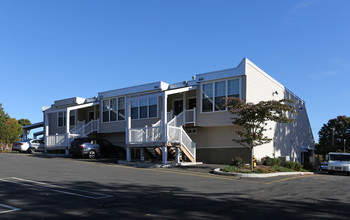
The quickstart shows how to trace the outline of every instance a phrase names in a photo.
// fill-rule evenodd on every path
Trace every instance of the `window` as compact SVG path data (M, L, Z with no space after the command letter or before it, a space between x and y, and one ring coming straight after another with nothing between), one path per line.
M225 110L224 104L224 100L226 97L226 81L221 81L223 82L216 82L215 85L215 111Z
M121 97L119 98L118 99L118 121L125 120L125 97Z
M238 79L232 79L234 80L229 80L221 81L210 83L206 83L202 85L202 112L206 112L221 111L225 110L224 103L224 99L228 97L235 97L239 98L240 96L240 80Z
M110 121L116 121L117 119L117 100L116 98L112 98L111 100L110 98Z
M103 111L102 115L103 119L103 122L113 122L125 120L125 97L120 97L118 98L113 98L105 100L103 100L103 105L102 109Z
M65 115L67 115L65 111L63 112L58 112L58 127L62 127L66 126L66 122L67 116ZM71 112L70 110L69 118L70 122L69 123L70 126L74 126L75 124L76 114L76 110L72 110Z
M66 112L58 112L58 127L61 127L66 126Z
M71 113L69 114L70 116L70 120L69 118L70 122L69 124L71 125L69 126L75 126L76 112L76 110L74 110L69 112Z
M138 119L138 100L133 100L131 103L131 119Z
M149 100L149 116L150 118L155 117L157 117L157 97L150 97Z
M207 84L203 84L202 101L202 111L204 112L208 112L212 111L213 107L213 84L211 83Z
M109 104L109 100L104 100L103 103L103 122L109 122L109 111L110 109Z
M133 99L131 102L131 119L144 119L157 117L158 113L158 96L145 96L147 97L137 98Z
M228 97L234 97L239 98L239 80L237 79L233 80L228 80Z
M140 119L145 118L149 117L148 116L148 112L147 105L148 107L147 98L141 98L140 101Z

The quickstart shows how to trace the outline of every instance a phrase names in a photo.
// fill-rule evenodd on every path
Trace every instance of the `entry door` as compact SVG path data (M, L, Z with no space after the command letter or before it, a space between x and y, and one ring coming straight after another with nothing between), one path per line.
M188 99L188 109L192 109L196 107L196 98L192 98Z
M176 115L180 114L183 110L183 100L175 100L174 103L174 115Z
M88 115L88 119L89 121L94 120L94 112L89 112Z

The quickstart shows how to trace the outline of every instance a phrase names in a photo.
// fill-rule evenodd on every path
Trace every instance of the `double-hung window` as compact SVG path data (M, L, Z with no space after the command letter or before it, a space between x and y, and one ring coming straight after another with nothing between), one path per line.
M110 98L110 121L117 121L117 100L116 98L112 98L111 100Z
M157 97L150 97L149 100L149 116L150 118L155 117L157 117Z
M118 99L118 121L125 120L125 97L121 97L119 98Z
M64 111L65 112L61 111L63 112L58 112L58 127L61 127L66 126L66 112Z
M109 100L103 100L103 122L107 122L111 121L109 119L109 113L110 109Z
M213 84L211 83L207 83L209 84L203 84L202 91L202 111L204 112L208 112L213 111Z
M139 111L138 104L138 100L132 100L131 103L131 119L138 119L139 117L139 116L138 109Z
M144 97L136 98L131 101L131 119L142 119L153 118L158 116L158 97L156 96L146 96Z
M147 98L141 98L140 101L140 119L147 118L148 116L148 103Z
M61 111L63 112L58 112L58 127L62 127L66 126L66 122L67 116L66 111ZM69 118L70 122L69 123L70 126L74 126L75 124L76 114L76 110L72 110L71 112L70 110Z
M103 111L102 116L103 119L101 120L104 122L113 122L125 120L125 97L117 97L119 98L114 98L103 100L103 104L102 111Z
M230 80L226 80L208 83L203 84L202 87L202 112L208 112L221 111L225 110L225 98L230 97L235 97L239 98L240 96L240 80L238 79L234 79Z
M75 124L76 114L76 110L71 110L73 111L70 111L69 117L70 115L69 119L70 117L69 121L70 120L69 124L71 125L69 126L74 126Z

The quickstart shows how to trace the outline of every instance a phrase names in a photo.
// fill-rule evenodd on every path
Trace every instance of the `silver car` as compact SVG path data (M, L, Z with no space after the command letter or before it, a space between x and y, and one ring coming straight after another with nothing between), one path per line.
M70 145L69 152L71 154L76 157L80 156L87 157L91 159L94 159L100 156L104 156L107 157L111 156L115 156L119 158L125 157L126 153L124 148L111 144L110 142L104 139L100 138L90 138L86 137L88 138L77 138L72 141Z
M12 146L12 150L16 151L23 152L33 153L37 151L44 151L44 144L43 140L39 139L27 139L29 140L24 140L16 143Z

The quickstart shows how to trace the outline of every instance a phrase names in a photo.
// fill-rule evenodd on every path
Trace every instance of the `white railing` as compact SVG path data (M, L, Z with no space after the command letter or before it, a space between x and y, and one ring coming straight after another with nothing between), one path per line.
M182 144L193 157L195 158L196 146L195 144L188 135L182 127L178 127L168 126L168 142Z
M184 118L185 124L189 124L194 123L192 124L196 125L196 108L192 108L194 109L186 110L185 111L185 115L184 113L185 119Z
M92 120L90 121L86 124L80 128L78 129L73 133L71 134L78 134L82 136L86 136L91 133L95 131L99 132L99 119L95 120Z
M51 135L46 137L46 141L45 143L46 147L56 147L67 146L66 135L64 134L58 134L54 135Z
M152 127L156 127L161 126L161 120L160 120L154 124L152 124Z
M85 120L83 121L78 121L77 125L73 128L70 130L71 135L72 134L76 133L77 129L78 130L85 125Z
M191 124L192 122L195 126L196 124L196 108L192 109L183 111L179 114L175 116L172 120L169 121L169 126L180 127L181 127L186 124Z
M168 122L173 119L174 115L173 116L173 111L169 111L171 112L167 112L167 122Z
M144 128L140 128L130 129L129 132L129 138L128 143L133 144L144 143L161 142L162 140L162 126L150 127L145 126Z
M167 127L166 132L167 130L166 140L163 140L163 128L161 120L150 126L150 127L146 126L142 128L133 128L129 130L128 136L127 141L126 139L127 144L144 144L148 143L161 142L176 143L182 145L191 154L193 158L196 158L196 145L191 139L185 131L182 126L187 123L195 123L196 117L195 118L196 110L195 108L190 110L186 110L182 112L178 115L172 118L172 112L167 112L167 118L172 120L168 120Z

